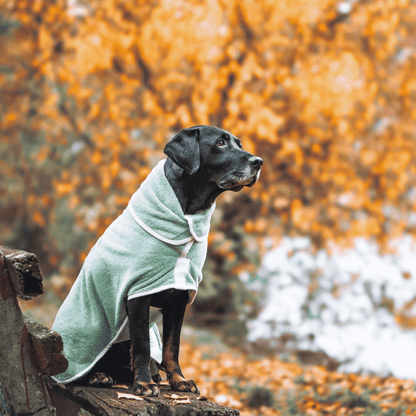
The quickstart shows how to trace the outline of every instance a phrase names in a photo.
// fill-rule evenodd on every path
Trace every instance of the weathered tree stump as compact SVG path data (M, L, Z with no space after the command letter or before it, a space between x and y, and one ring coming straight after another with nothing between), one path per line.
M239 415L238 411L201 398L191 393L172 392L169 386L160 385L161 393L157 398L128 399L116 397L118 393L132 393L132 385L128 389L112 388L97 388L72 384L66 385L57 383L49 377L67 370L68 363L63 354L63 344L60 335L22 314L16 297L27 300L43 293L42 277L37 257L33 254L0 246L0 416L28 415L39 416L76 416L82 407L94 415L120 416L125 415L156 416L235 416ZM172 394L189 397L189 403L173 403Z
M43 293L42 276L36 255L22 251L10 249L0 246L0 381L3 399L2 408L4 413L23 415L51 416L56 414L46 387L43 372L47 374L56 374L65 370L68 364L62 353L62 339L59 345L59 335L46 329L40 330L28 317L24 320L16 297L27 300Z
M3 270L8 273L12 286L9 286L9 290L13 288L13 292L8 292L10 297L11 293L24 300L29 300L43 293L43 287L42 283L43 279L37 257L35 254L26 252L21 250L12 249L4 246L0 246L0 254L4 262ZM7 290L5 284L4 289ZM3 288L2 283L0 287Z

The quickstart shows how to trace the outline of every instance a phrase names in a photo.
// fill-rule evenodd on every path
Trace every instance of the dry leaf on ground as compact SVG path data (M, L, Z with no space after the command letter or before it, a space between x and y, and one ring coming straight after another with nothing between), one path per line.
M173 405L184 404L186 404L191 403L190 398L187 396L182 396L180 397L179 397L173 401Z
M130 387L126 385L116 385L118 384L114 385L113 384L112 388L117 389L127 389Z
M207 401L208 400L206 396L201 396L196 399L199 401Z
M117 398L120 399L127 399L141 401L144 399L140 397L135 395L126 393L122 393L118 392L117 394Z

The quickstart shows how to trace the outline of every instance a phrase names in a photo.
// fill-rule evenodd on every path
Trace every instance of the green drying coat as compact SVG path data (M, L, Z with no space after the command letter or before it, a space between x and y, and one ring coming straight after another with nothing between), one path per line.
M115 342L123 340L128 332L126 305L127 300L156 293L172 288L190 291L189 303L193 302L202 278L202 268L207 254L207 239L210 226L210 220L216 204L209 209L192 215L184 215L179 202L164 173L165 160L161 160L151 172L131 199L126 209L108 228L90 251L74 284L58 312L52 329L61 335L64 345L64 351L69 363L68 370L54 377L57 382L69 383L87 374L95 364ZM156 361L161 362L161 344L157 326L153 323L150 327L151 354Z

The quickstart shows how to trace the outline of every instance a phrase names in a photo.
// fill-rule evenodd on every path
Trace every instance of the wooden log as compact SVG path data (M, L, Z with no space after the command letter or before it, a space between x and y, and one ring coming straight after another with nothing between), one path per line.
M27 256L22 252L10 251L11 257L7 253L2 246L0 254L0 379L4 407L12 408L15 415L55 416L56 412L51 403L42 373L40 372L27 328L23 321L21 312L16 296L17 290L24 298L26 289L29 295L33 296L39 292L39 284L25 284L24 281L29 282L33 280L41 281L41 275L36 272L36 267L33 267L33 256ZM8 270L11 270L17 283L13 284ZM29 263L24 259L32 259Z
M52 389L49 382L47 382L48 390L52 403L56 410L56 416L78 416L82 408L78 404L57 392Z
M38 260L35 254L26 252L21 250L13 249L4 246L0 246L0 254L3 258L8 274L13 286L15 295L22 299L27 300L31 299L43 293L42 276Z
M63 353L63 341L59 334L45 327L26 315L23 315L23 320L28 330L29 334L34 350L39 368L44 374L50 376L59 374L65 371L68 367L68 362Z
M121 393L134 394L131 384L128 389L114 388L97 388L72 384L59 384L49 379L47 380L52 390L70 399L92 414L98 416L123 416L128 415L153 416L238 416L239 412L235 409L228 408L208 400L198 400L198 396L192 393L173 392L169 386L160 385L161 391L159 397L144 397L139 401L131 399L118 398L116 394ZM183 404L173 404L174 400L169 397L173 394L189 397L191 403Z

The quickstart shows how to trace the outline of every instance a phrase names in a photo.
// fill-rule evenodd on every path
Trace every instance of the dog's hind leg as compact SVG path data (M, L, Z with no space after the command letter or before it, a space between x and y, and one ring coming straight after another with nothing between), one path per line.
M130 383L133 379L133 373L130 368L131 364L130 353L130 340L114 344L94 366L90 372L85 378L85 382L91 386L98 387L110 387L116 383Z
M93 387L110 387L114 384L114 380L109 376L106 374L102 372L97 372L95 373L90 375L88 380L88 384Z

